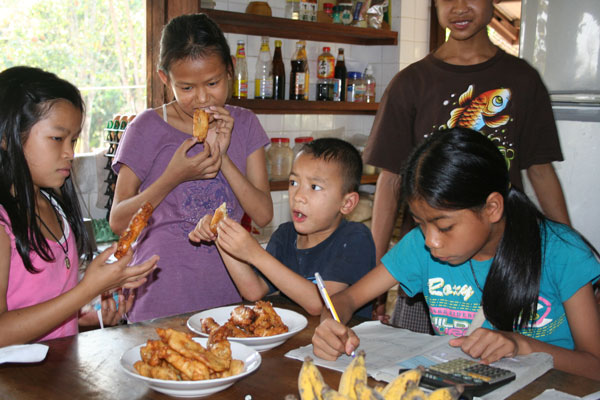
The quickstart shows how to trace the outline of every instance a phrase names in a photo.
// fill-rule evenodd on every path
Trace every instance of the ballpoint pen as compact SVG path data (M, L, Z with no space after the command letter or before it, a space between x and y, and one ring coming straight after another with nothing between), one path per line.
M334 319L339 323L341 322L329 295L326 289L322 278L318 272L315 273L315 278L317 286L324 303L331 313ZM350 357L355 357L355 353L353 350Z

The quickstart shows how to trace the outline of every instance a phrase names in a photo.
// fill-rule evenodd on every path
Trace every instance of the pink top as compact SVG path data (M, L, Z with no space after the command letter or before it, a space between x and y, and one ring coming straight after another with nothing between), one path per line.
M76 241L63 214L63 223L66 228L65 236L68 237L68 256L71 263L71 269L65 268L65 255L63 250L57 242L51 240L47 240L51 250L55 257L55 261L46 262L36 253L32 251L30 255L33 266L40 272L32 274L26 270L21 258L16 249L15 239L8 216L4 208L0 204L0 223L10 237L11 245L11 257L6 298L8 311L28 307L54 298L71 289L78 283L78 259ZM78 315L76 313L60 325L35 341L40 341L78 334ZM53 202L61 214L63 213L59 206ZM61 243L64 243L64 238L61 238Z

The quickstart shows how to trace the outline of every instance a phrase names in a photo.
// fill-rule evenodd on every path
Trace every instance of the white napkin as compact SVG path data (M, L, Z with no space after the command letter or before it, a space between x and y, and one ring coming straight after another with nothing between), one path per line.
M0 348L0 364L9 362L18 363L32 363L44 360L48 351L48 346L46 345L35 343L37 344L14 345Z

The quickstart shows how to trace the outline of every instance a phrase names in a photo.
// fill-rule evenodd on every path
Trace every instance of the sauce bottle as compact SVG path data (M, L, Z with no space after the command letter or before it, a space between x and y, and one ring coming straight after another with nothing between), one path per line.
M323 52L319 55L317 63L317 100L324 100L333 101L333 88L334 68L335 60L333 56L330 52L330 47L323 47Z
M282 44L281 40L275 40L275 50L272 64L273 78L273 99L285 100L285 69L284 64L282 58L282 52L281 48Z
M304 41L298 41L296 44L296 49L291 61L290 87L289 100L308 100L309 86L309 70Z
M347 70L345 65L344 50L342 47L338 51L337 61L335 67L334 73L333 88L333 101L345 101L346 97L346 86Z
M233 97L238 99L247 98L248 96L248 85L247 66L245 52L245 44L243 40L237 40L236 60L234 82L234 90Z
M262 41L259 54L256 65L255 72L255 99L269 99L273 98L273 80L272 63L269 46L269 39L266 37L262 37Z

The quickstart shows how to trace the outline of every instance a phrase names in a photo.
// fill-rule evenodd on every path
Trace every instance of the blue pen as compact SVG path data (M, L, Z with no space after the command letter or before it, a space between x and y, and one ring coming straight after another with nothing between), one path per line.
M326 306L330 311L333 317L337 322L341 323L341 322L329 295L326 289L322 278L318 272L315 273L315 278L318 289L324 302ZM351 357L355 357L355 353L354 350L351 354Z

